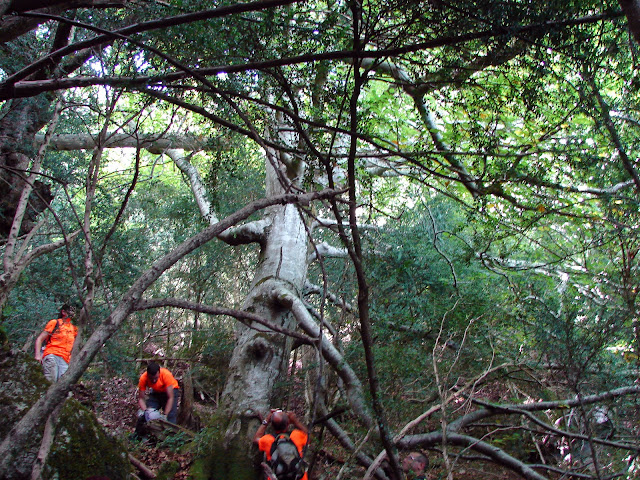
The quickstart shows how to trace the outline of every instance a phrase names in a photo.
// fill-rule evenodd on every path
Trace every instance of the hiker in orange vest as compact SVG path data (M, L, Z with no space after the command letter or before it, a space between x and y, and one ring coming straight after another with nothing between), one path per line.
M155 362L150 362L147 369L140 377L138 387L138 405L143 413L149 408L159 410L164 419L172 423L177 423L177 405L180 395L179 384L168 369L162 368ZM152 390L145 401L145 392L149 386Z
M35 359L42 363L45 377L52 382L55 382L67 371L74 343L77 336L77 327L71 323L71 317L75 313L73 308L66 304L60 308L60 318L49 321L46 325L44 330L37 338L35 344ZM44 343L44 352L42 348Z
M301 464L295 468L292 467L292 473L295 469L297 474L286 472L291 476L301 480L308 480L308 474L305 470L306 466L303 461L304 449L308 441L308 430L306 426L301 423L294 412L285 412L281 410L272 409L257 430L254 436L253 441L258 447L260 451L264 452L267 465L269 465L277 476L280 472L275 471L281 466L274 464L273 456L277 443L282 435L293 443L297 449L299 458L294 461ZM270 422L271 423L275 434L266 434L266 429ZM288 429L290 422L295 428L288 434Z

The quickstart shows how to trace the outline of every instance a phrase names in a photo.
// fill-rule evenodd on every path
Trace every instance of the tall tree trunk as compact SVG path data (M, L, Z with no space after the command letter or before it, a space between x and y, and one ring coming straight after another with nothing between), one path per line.
M8 237L31 164L31 159L35 157L36 151L33 140L35 133L43 127L53 116L54 110L51 104L51 99L43 95L29 99L14 100L5 108L5 112L0 121L0 240ZM33 226L35 217L46 208L53 198L48 185L35 180L32 185L34 192L31 197L21 228L21 233L28 233Z
M215 472L223 478L238 480L258 478L252 460L257 452L253 448L252 439L260 423L259 415L263 416L272 408L282 406L283 399L278 389L279 383L287 373L292 341L282 335L266 331L265 327L255 324L250 327L239 325L236 330L236 343L230 363L229 375L222 396L222 406L229 419L222 447L227 464L224 472ZM307 256L308 238L302 213L296 204L270 207L266 214L268 224L261 247L258 265L248 294L242 306L244 310L257 314L275 325L286 328L293 328L295 320L289 309L284 307L274 300L274 295L283 288L299 297L302 292L307 272ZM284 159L284 163L275 164L275 155L271 155L271 161L267 161L266 176L266 194L268 198L283 193L302 176L303 163Z
M1 313L12 289L17 282L22 272L32 260L59 247L65 243L57 243L56 248L40 247L28 252L28 247L37 228L36 219L37 215L48 207L53 198L49 186L37 179L44 150L43 144L38 152L32 141L35 133L54 117L55 110L48 104L44 95L31 99L11 101L5 108L0 120L0 241L6 241L2 253L2 274L0 274L0 311ZM20 235L26 236L20 240Z

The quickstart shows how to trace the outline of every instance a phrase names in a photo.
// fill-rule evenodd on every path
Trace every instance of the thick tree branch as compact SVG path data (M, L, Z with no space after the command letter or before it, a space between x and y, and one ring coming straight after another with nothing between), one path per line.
M166 149L167 154L187 177L196 203L202 216L209 225L217 223L218 219L207 196L206 188L203 184L197 168L186 159L182 151L174 149Z
M461 446L473 450L486 456L494 462L507 468L517 473L527 480L548 480L546 477L538 473L528 465L512 456L508 454L503 450L488 443L470 436L462 435L454 433L447 433L446 438L447 443L451 445Z
M393 440L396 445L400 444L401 439L405 437L408 433L411 430L447 405L464 395L470 389L477 386L494 372L504 369L512 364L506 363L491 368L483 372L478 376L473 378L465 383L459 390L445 398L440 404L434 405L417 417L406 424L394 438ZM387 458L386 451L382 450L378 455L365 474L362 480L369 480L374 469L378 468L381 463Z
M229 147L220 141L215 142L201 137L180 135L168 135L160 137L153 134L109 134L105 147L124 148L144 148L152 153L159 154L163 153L170 149L182 149L192 151L209 151ZM635 182L631 180L613 185L607 188L598 188L576 185L568 185L543 181L538 178L524 175L518 175L511 171L511 182L546 188L560 192L586 194L598 197L612 195L618 195L625 190L634 188ZM69 151L94 148L97 140L92 134L61 134L52 136L49 148L53 150ZM247 243L260 241L260 234L254 230L243 233L238 233L238 237L245 237L238 243ZM312 226L336 227L336 221L328 219L318 219ZM214 121L223 120L209 114L201 108L192 107L192 110ZM502 195L506 199L520 208L533 210L536 208L524 206ZM233 126L234 130L246 135L251 135L250 131L240 131L237 126ZM36 138L36 146L43 142L43 136L39 134ZM410 156L400 155L406 161L411 162ZM360 139L370 142L368 138L358 135ZM268 144L274 148L281 147L274 144ZM359 225L360 228L370 228L366 225ZM499 190L492 193L501 196ZM346 133L340 130L336 133ZM229 244L238 244L230 241ZM229 127L226 122L222 124ZM161 99L167 101L163 96Z
M452 432L447 432L445 437L441 431L424 435L418 440L417 436L407 436L399 442L398 446L404 449L414 449L420 447L424 448L439 445L446 439L447 445L457 446L472 450L482 454L493 462L517 473L524 478L528 480L548 480L546 477L538 473L529 465L508 454L503 450L477 438Z
M102 34L90 39L75 43L59 49L44 57L6 79L3 84L10 86L34 73L54 61L68 54L107 43L117 38L121 38L133 34L162 29L194 22L224 17L230 15L262 10L297 3L301 0L264 0L255 2L242 3L170 17L163 18L132 25L110 32Z
M20 17L18 14L29 11L33 11L43 15L56 15L68 10L80 8L107 8L112 7L119 8L124 7L128 0L85 0L87 1L67 0L2 0L0 3L0 43L8 42L36 28L47 20L42 18L30 18Z
M374 424L372 416L366 403L362 385L359 379L342 355L335 347L322 333L320 328L311 316L303 302L296 296L282 289L274 293L274 297L284 306L288 307L295 317L301 329L319 343L322 355L344 382L351 407L363 424L369 428Z
M65 9L86 8L96 8L119 7L125 6L127 0L7 0L6 9L2 14L13 14L45 8L57 7Z
M359 464L368 467L372 464L372 459L359 449L358 449L354 442L350 439L348 434L341 428L335 420L329 419L325 424L330 432L347 451L353 452ZM388 478L381 469L375 469L374 474L379 480L388 480Z
M625 387L580 398L541 402L535 402L517 405L495 405L484 402L488 407L464 415L447 426L446 435L441 431L424 434L407 435L399 439L397 443L398 447L405 449L436 446L446 440L447 444L469 448L485 455L494 462L518 473L524 478L531 480L541 480L546 478L535 472L532 467L510 456L500 449L476 438L457 433L462 429L470 426L483 419L497 415L523 415L530 412L563 409L612 400L617 397L628 395L637 395L640 391L640 387ZM640 447L622 443L618 448L639 451ZM615 441L613 447L618 447Z
M228 147L220 142L213 142L208 139L201 137L182 135L169 135L112 133L107 135L104 141L100 141L97 136L89 134L60 134L52 136L48 145L49 149L59 151L71 151L96 148L99 144L103 148L142 148L154 154L167 154L187 177L200 212L203 217L208 224L213 224L219 221L207 197L206 189L196 168L185 158L184 150L196 152L201 151L215 150ZM264 240L265 230L270 223L266 219L231 228L220 235L219 239L231 245L238 245L252 243L260 243ZM37 146L44 141L44 136L36 135L35 141Z
M223 315L234 318L251 328L262 331L271 331L283 334L294 338L306 344L310 344L314 341L310 337L274 324L257 315L250 312L222 307L206 305L199 303L181 299L173 298L162 298L160 299L142 299L137 302L134 308L135 311L167 307L174 307L217 316ZM254 323L266 327L266 330L257 328Z
M260 220L253 221L245 224L233 227L222 233L218 238L229 245L235 246L238 245L244 245L253 243L257 243L261 244L265 241L267 229L272 225L272 218L267 218Z
M156 134L120 133L107 133L105 141L100 144L103 148L138 148L145 149L154 154L161 154L170 149L181 149L195 152L219 149L221 145L211 142L206 138L194 136L164 134L160 136ZM48 145L48 150L63 151L91 150L99 146L99 135L85 134L53 134L50 139ZM35 144L40 145L45 140L44 135L37 134L35 138Z
M451 152L451 148L445 144L443 137L436 124L432 114L424 100L425 93L417 88L418 82L411 79L408 73L398 66L389 61L379 62L372 58L364 58L361 65L364 68L385 73L391 76L406 93L412 98L421 118L431 137L437 151L442 154L449 164L450 168L459 176L460 180L466 187L473 196L479 195L482 187L478 183L476 179L467 171L463 163Z
M61 411L65 403L60 403L49 416L46 421L39 450L31 472L31 480L42 480L42 472L54 442L55 436L55 427L58 422Z
M563 409L596 403L611 400L617 397L636 394L640 393L640 387L634 386L629 386L579 398L574 398L555 401L548 401L522 404L494 405L472 412L449 424L450 431L459 431L463 428L482 419L506 412L511 409L531 412L558 409Z
M77 43L61 49L42 59L0 83L0 100L33 96L43 92L96 85L109 85L115 87L138 87L165 84L188 77L187 72L160 74L155 76L130 78L116 77L83 77L45 81L28 81L23 79L55 58L61 57L82 49L94 47L110 40L116 35L127 35L231 14L252 10L252 8L223 8L212 11L196 12L185 16L173 17L134 25L115 31L110 35L99 35L93 39ZM201 75L211 75L269 69L274 67L329 60L351 60L369 58L382 58L393 57L408 53L464 43L474 40L508 35L515 36L542 29L552 30L610 20L622 16L622 11L557 22L548 22L544 24L534 24L513 29L498 28L456 36L443 37L398 48L374 51L370 50L359 52L351 50L302 55L239 65L227 65L192 70ZM269 8L266 3L277 5L295 3L300 0L257 2L253 4L237 4L243 6L254 5L253 11L259 8Z
M598 444L612 447L614 448L635 451L640 451L640 445L635 445L611 441L603 439L575 433L559 429L542 421L530 412L517 408L506 408L504 407L499 409L504 413L511 414L522 415L549 433L564 437L588 441L592 441ZM492 407L494 407L488 403L477 399L471 399L472 402L478 405Z
M167 149L166 152L178 167L187 177L195 200L201 214L208 224L212 224L217 222L217 216L208 198L206 188L196 167L185 158L182 151L174 149ZM269 218L248 223L244 225L231 228L218 236L219 239L230 245L240 245L252 243L263 243L265 239L266 231L270 224L272 219Z
M310 264L319 259L319 257L324 258L330 257L337 258L348 258L348 252L345 248L341 248L335 247L331 245L326 242L322 242L324 243L317 244L315 249L309 254L307 262Z
M35 248L22 257L19 263L21 266L25 266L29 264L34 260L39 257L43 255L51 252L63 246L71 243L81 232L81 230L78 230L68 235L64 238L49 244L39 246Z

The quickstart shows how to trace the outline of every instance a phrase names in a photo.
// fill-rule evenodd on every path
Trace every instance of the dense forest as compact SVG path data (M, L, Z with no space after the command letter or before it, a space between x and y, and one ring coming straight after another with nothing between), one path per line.
M271 408L294 410L311 434L305 454L310 479L405 479L401 460L412 450L429 456L429 479L631 479L640 476L640 321L638 317L640 188L640 1L423 0L268 0L240 3L223 0L0 0L0 325L2 370L25 379L41 368L32 358L35 339L64 303L76 306L77 341L66 375L0 412L12 421L0 428L0 478L66 478L46 466L60 405L79 391L124 381L133 386L150 358L177 371L184 391L181 423L196 435L189 440L194 465L189 478L242 480L264 478L252 437Z

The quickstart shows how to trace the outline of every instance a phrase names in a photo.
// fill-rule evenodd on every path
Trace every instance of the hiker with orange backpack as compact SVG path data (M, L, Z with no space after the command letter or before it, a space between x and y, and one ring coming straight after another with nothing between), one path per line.
M50 320L35 341L35 359L42 363L45 377L51 382L55 382L67 371L74 343L77 336L77 327L71 323L71 317L74 313L74 308L66 304L61 307L58 319Z
M306 465L303 459L305 447L308 441L308 428L301 423L294 412L287 412L277 409L272 409L255 433L253 441L265 455L266 464L279 480L308 480L308 475L306 471ZM270 422L274 430L274 434L264 434ZM288 429L290 422L295 428L288 434Z

